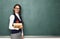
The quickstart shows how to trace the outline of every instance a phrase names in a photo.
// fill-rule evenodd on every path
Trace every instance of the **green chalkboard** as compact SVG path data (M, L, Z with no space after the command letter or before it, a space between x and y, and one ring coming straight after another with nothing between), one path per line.
M60 34L60 0L1 0L0 3L0 36L4 36L5 34L5 36L10 35L10 30L8 29L9 25L9 17L12 13L13 6L16 4L20 4L22 7L22 17L24 24L24 34L27 35L40 36L45 35L43 36L48 35L52 36L51 35L55 36L59 36Z

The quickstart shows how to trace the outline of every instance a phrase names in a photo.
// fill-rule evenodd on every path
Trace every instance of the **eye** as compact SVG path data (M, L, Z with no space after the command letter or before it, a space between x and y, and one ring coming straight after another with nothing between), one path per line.
M17 9L21 9L19 8L14 8Z

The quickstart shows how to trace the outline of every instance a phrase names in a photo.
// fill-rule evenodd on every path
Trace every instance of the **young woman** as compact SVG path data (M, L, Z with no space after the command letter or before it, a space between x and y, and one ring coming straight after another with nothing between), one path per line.
M23 23L21 16L21 6L19 4L15 4L17 5L14 5L13 12L12 16L11 14L10 16L9 20L10 18L9 27L9 28L11 31L11 39L22 39L23 33L23 25L19 25ZM15 24L14 25L14 23L15 23Z

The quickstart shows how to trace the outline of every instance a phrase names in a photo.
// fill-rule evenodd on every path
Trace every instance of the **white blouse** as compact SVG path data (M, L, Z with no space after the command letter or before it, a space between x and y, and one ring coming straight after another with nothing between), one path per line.
M19 28L14 28L12 25L14 21L15 17L14 15L11 15L9 19L10 19L9 25L9 29L12 30L19 30ZM18 14L16 12L15 14L19 19L20 20L21 20Z

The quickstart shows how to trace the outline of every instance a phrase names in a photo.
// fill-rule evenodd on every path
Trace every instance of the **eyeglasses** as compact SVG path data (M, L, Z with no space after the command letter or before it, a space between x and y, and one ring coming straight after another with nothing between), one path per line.
M14 8L17 9L21 9L19 8Z

